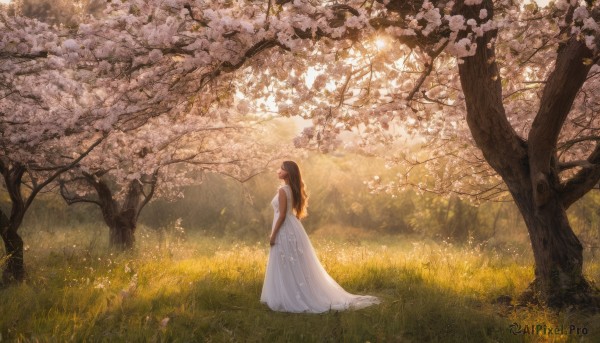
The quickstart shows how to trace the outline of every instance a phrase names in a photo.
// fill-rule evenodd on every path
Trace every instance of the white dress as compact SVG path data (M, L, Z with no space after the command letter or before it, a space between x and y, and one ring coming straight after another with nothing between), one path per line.
M275 244L271 247L260 302L267 304L273 311L319 313L331 310L357 309L379 303L379 299L373 296L354 295L347 292L326 272L320 263L301 223L292 212L291 187L286 184L283 188L287 196L287 213L284 221L276 237ZM279 214L279 206L278 195L276 195L271 203L274 209L273 230Z

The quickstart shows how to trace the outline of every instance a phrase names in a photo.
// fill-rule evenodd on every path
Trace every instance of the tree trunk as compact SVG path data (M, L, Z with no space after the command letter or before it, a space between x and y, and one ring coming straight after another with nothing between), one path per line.
M114 199L113 194L109 186L104 180L95 178L88 174L87 179L95 188L99 198L98 204L101 208L104 220L109 228L109 247L122 251L133 249L135 241L135 232L138 216L144 206L149 200L153 192L144 197L142 184L137 180L132 180L128 186L126 195L122 206Z
M109 241L110 247L117 250L124 251L133 249L135 241L135 228L130 227L126 226L115 226L110 228L110 233Z
M25 276L23 241L18 234L18 230L24 218L27 208L20 189L21 185L22 177L25 171L24 167L16 164L13 168L9 168L2 162L0 169L3 175L5 186L11 200L11 212L8 218L3 213L1 222L5 224L0 226L0 235L4 242L6 258L7 258L2 277L4 283L10 283L14 281L22 282Z
M529 133L527 141L520 137L508 121L503 102L502 85L493 42L497 34L497 30L492 30L477 38L475 55L464 58L464 63L459 64L459 73L467 110L467 122L477 147L481 149L486 161L500 175L507 186L525 221L529 234L535 259L535 279L521 299L534 302L538 301L557 308L574 305L597 306L597 298L582 274L582 246L570 227L565 210L571 204L590 190L600 179L600 168L585 168L564 184L559 180L556 153L558 136L575 98L585 81L591 66L582 62L593 54L575 34L559 45L554 69L546 80L539 108ZM494 18L494 5L492 0L485 0L479 5L466 5L460 0L454 8L456 14L475 19L481 9L487 9L489 18ZM600 163L600 144L587 160L592 164ZM458 38L466 36L466 30Z
M153 197L159 173L158 169L151 174L145 175L140 179L131 180L127 186L125 195L122 204L116 199L110 186L110 182L102 177L107 172L99 171L93 174L82 172L83 178L89 185L93 187L97 195L97 199L89 198L82 196L70 195L65 184L61 184L60 192L69 205L81 202L93 203L99 206L102 212L103 218L109 229L109 246L120 251L130 250L134 247L136 226L139 215L145 206ZM144 185L150 185L149 189L145 192Z
M109 225L110 233L109 241L110 243L110 247L122 251L133 249L135 241L136 217L132 211L126 211L119 214L111 220L112 225Z
M9 283L13 281L23 281L25 277L23 241L6 215L0 210L0 235L4 242L7 259L5 263L3 274L3 283Z
M1 235L4 243L7 259L3 274L3 283L10 283L14 281L22 282L25 277L23 241L16 231L12 230L5 230Z
M535 208L532 189L526 190L522 188L515 192L511 190L512 195L526 223L531 243L535 261L535 277L529 288L521 297L521 302L542 303L555 308L559 308L572 305L598 306L592 295L592 289L583 276L583 249L582 245L574 233L568 221L567 215L560 199L556 194L542 207Z

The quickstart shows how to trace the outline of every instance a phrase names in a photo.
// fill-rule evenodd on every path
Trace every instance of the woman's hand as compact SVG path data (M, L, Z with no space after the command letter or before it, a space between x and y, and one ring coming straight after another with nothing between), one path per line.
M276 237L273 233L270 237L270 246L271 246L275 245L275 241Z

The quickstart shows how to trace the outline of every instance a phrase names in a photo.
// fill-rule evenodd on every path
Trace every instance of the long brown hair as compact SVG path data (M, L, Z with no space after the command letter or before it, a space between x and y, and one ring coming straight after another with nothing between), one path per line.
M305 186L298 166L295 162L291 161L284 161L282 165L282 169L288 173L289 183L290 187L292 191L293 209L295 210L295 214L297 218L301 218L306 217L307 213L307 204L308 196L305 190Z

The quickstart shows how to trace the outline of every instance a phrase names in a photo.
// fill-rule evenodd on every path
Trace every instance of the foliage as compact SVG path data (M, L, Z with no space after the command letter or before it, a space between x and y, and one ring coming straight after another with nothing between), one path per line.
M47 23L58 25L62 25L72 30L77 29L78 25L84 20L87 15L100 16L105 6L105 2L101 0L12 0L9 5L9 11L13 11L23 16L30 18L34 18Z
M338 152L335 156L309 153L297 159L304 173L309 193L309 216L303 220L306 230L320 237L336 237L350 240L354 237L372 238L380 234L406 234L458 244L483 244L487 247L506 248L515 242L523 243L528 239L522 218L513 204L509 202L490 202L475 204L463 199L429 193L419 194L409 190L390 194L380 191L373 192L364 181L373 181L375 174L382 184L394 178L398 168L387 169L382 159ZM182 198L170 200L156 199L140 217L141 224L156 230L166 229L180 217L186 233L204 232L208 235L256 239L262 239L268 234L273 218L270 202L278 186L274 170L258 176L242 184L226 177L208 173L202 177L201 185L186 187L182 192ZM99 210L87 205L80 208L66 207L58 196L45 193L26 218L23 225L47 231L54 226L70 226L94 224L101 219ZM569 210L569 217L586 250L598 254L600 242L600 214L597 210L598 192L592 192ZM420 175L420 179L427 180L427 175ZM5 202L0 202L0 207L5 208Z
M573 205L569 212L571 221L574 228L581 240L584 247L588 250L595 256L600 256L600 213L599 209L600 203L600 194L597 190L589 193L579 202Z
M524 224L516 207L509 202L474 204L467 200L428 193L419 194L410 190L389 194L382 191L372 192L372 187L364 183L376 177L381 184L395 178L398 168L386 168L384 160L338 151L337 155L323 155L309 153L298 159L305 178L309 195L309 216L303 220L307 232L328 237L337 235L346 239L356 234L372 237L381 234L413 234L423 237L460 244L483 243L499 247L515 241L522 242L527 240ZM201 231L218 236L228 235L258 239L268 234L274 215L269 205L278 185L274 172L255 178L241 185L213 175L206 175L207 181L198 187L187 188L182 199L172 203L158 200L141 219L146 224L155 227L167 226L177 218L182 218L187 231ZM586 247L597 245L600 226L589 226L585 241ZM569 216L577 223L588 220L599 220L590 215L596 211L589 210L585 213L572 209ZM594 207L594 193L582 200L581 206ZM576 233L582 232L579 225L575 225ZM426 180L428 175L422 174L419 178Z
M383 161L348 153L335 156L324 156L317 154L309 154L304 158L297 159L302 170L309 194L309 216L304 220L306 231L313 232L334 225L356 227L367 232L394 233L408 233L412 230L406 218L412 209L412 200L407 197L393 198L386 194L371 194L364 183L375 171L379 172L384 171ZM266 235L272 223L273 212L269 205L279 184L273 171L280 165L274 164L271 172L259 176L241 185L213 175L206 175L207 181L198 187L186 188L184 198L171 205L163 201L156 202L141 220L149 224L155 223L161 226L179 217L183 218L185 226L192 230L205 230L217 235L231 234L235 236L256 238Z

